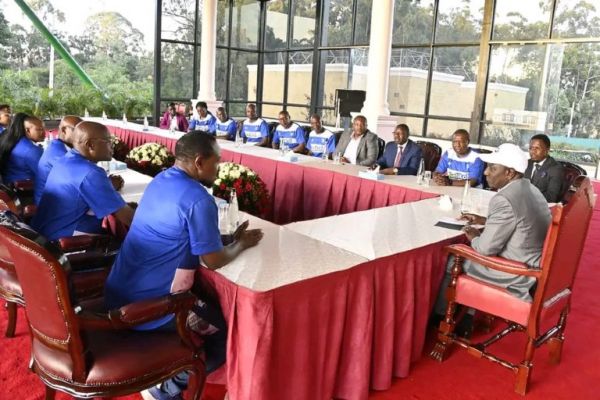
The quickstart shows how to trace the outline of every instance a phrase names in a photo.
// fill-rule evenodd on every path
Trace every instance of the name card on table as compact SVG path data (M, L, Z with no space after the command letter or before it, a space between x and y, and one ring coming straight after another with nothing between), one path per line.
M384 179L384 175L379 173L378 170L360 170L358 176L365 179L376 180L382 180Z
M292 162L297 162L299 157L292 152L289 152L285 154L280 156L279 159L283 161Z

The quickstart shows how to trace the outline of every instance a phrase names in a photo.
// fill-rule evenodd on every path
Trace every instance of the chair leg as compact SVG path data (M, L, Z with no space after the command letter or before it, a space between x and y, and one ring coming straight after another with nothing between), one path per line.
M556 335L548 340L549 355L549 359L550 363L555 365L560 363L562 356L562 350L564 339L564 330L566 326L567 311L562 311L558 325L560 327Z
M49 388L51 387L46 386L45 399L46 400L54 400L55 398L56 393L55 389Z
M530 337L528 340L525 352L525 356L524 360L520 363L518 367L515 388L515 392L521 395L525 395L528 389L529 384L533 367L532 361L535 349L535 343L534 339Z
M199 371L193 368L189 373L188 387L185 393L184 399L189 400L201 400L203 391L205 384L205 379L206 375L203 371Z
M7 328L6 331L5 336L9 338L14 337L16 327L17 317L17 304L13 302L6 301L5 307L6 307L8 314Z

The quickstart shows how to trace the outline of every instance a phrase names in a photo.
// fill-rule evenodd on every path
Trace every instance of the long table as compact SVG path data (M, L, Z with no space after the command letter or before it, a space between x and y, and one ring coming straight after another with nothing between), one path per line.
M433 226L440 217L457 215L457 207L447 212L441 209L435 196L447 194L455 198L460 197L460 188L432 187L426 188L416 185L414 177L393 177L382 182L367 181L356 177L358 167L346 165L342 166L302 157L297 163L282 162L274 150L236 146L222 142L223 159L239 162L254 169L273 189L272 194L280 210L274 213L273 222L294 222L283 226L249 216L252 227L262 228L265 234L261 243L219 270L198 269L200 280L217 293L229 327L225 376L230 399L366 399L370 389L383 390L389 388L393 377L407 377L412 363L420 357L423 350L427 320L444 271L443 246L465 240L460 232ZM165 132L151 132L146 139L153 141L155 133L164 138ZM121 132L122 137L133 137L131 133ZM489 196L480 195L483 203Z

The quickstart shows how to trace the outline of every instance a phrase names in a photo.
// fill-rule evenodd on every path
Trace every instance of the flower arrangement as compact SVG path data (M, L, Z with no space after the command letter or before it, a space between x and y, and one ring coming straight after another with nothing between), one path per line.
M264 183L256 173L250 169L241 165L229 162L225 162L220 164L217 178L213 185L213 195L229 201L231 189L235 189L238 202L239 209L259 217L265 217L269 210L270 206L270 199L269 194Z
M172 166L175 159L172 153L169 152L165 146L155 143L146 143L131 150L126 158L126 162L129 168L136 170L139 172L152 176L156 175L163 170Z
M125 161L127 157L130 150L126 143L117 136L111 134L111 141L113 148L113 158L119 161Z

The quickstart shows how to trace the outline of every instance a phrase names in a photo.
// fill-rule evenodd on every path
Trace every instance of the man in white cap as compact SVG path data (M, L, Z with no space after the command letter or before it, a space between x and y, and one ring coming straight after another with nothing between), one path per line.
M488 164L484 173L491 188L499 191L490 201L487 218L473 215L463 215L472 224L484 224L483 233L469 225L463 229L473 249L485 256L498 256L524 263L534 269L539 268L543 245L551 217L546 200L539 190L523 177L528 164L527 155L515 144L501 144L496 152L489 154L483 154L479 157ZM530 291L535 283L535 278L515 275L490 269L467 260L463 265L464 272L469 276L506 289L511 294L521 299L531 301ZM451 279L452 256L448 261L447 270L436 305L435 313L443 315L446 308L445 291Z

